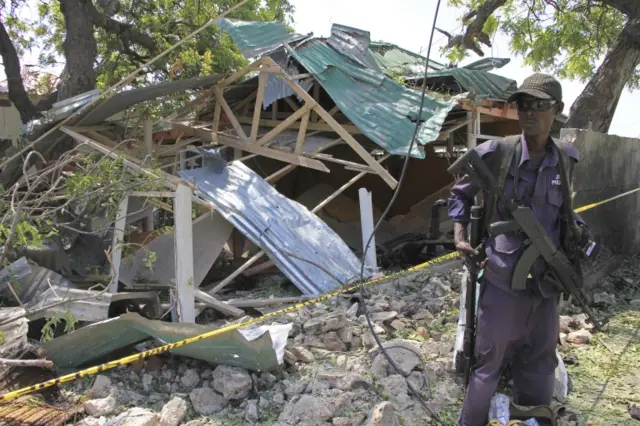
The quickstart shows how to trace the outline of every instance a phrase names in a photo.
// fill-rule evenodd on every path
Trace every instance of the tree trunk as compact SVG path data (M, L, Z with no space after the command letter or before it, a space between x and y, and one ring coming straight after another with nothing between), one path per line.
M20 60L13 44L9 36L3 23L0 20L0 54L2 57L5 73L7 77L7 82L9 94L9 98L19 112L22 123L27 123L32 119L40 115L31 101L24 87L24 83L21 74Z
M66 37L64 43L64 52L66 60L66 64L61 76L58 91L58 102L96 88L97 77L94 68L97 56L97 45L94 35L91 13L92 5L90 0L59 0L65 20Z
M632 19L625 26L617 42L608 52L603 62L571 107L569 117L565 127L570 128L581 128L603 133L607 133L611 124L618 102L626 83L630 80L640 63L640 19Z

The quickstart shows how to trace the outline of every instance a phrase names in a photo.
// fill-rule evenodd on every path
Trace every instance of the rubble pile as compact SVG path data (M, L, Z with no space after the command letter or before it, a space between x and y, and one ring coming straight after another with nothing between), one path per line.
M153 357L133 366L124 366L96 377L93 383L79 381L68 387L71 395L83 395L86 417L77 424L88 426L99 425L248 425L260 424L295 425L388 426L402 424L423 424L425 416L424 410L410 394L407 381L438 411L458 405L463 395L460 379L449 372L457 317L455 308L459 294L452 289L461 276L461 271L456 270L438 275L421 272L387 280L367 290L369 297L365 300L373 322L386 350L400 368L400 373L394 370L376 345L366 323L358 296L339 297L322 304L308 306L281 319L294 323L284 353L284 363L273 371L253 372L241 368L164 355Z

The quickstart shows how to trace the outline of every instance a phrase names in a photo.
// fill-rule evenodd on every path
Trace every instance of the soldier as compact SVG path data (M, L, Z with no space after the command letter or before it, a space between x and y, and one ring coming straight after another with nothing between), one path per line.
M510 364L514 383L514 403L526 406L550 405L554 387L554 372L557 365L556 348L559 333L558 294L555 288L542 280L547 266L540 258L530 271L525 291L511 290L511 283L515 265L522 253L522 235L499 235L494 238L487 238L483 247L486 257L480 264L483 268L478 306L474 356L475 360L458 425L469 426L486 426L490 402L504 369ZM563 111L561 84L552 76L536 73L525 79L522 85L508 100L517 104L521 135L508 138L506 143L515 143L513 158L498 158L498 141L488 141L476 147L476 151L487 163L502 166L505 173L494 173L504 177L503 186L506 195L513 196L518 204L530 207L557 247L565 247L566 222L573 221L578 233L588 234L581 218L576 213L563 211L566 204L562 185L569 185L567 177L561 177L562 170L571 170L578 159L578 153L571 144L551 140L550 130L556 116ZM456 248L461 255L476 262L480 253L467 242L466 229L470 219L470 210L478 190L465 175L452 189L448 207L454 226ZM498 201L492 221L507 220L503 206ZM485 215L493 212L485 210Z

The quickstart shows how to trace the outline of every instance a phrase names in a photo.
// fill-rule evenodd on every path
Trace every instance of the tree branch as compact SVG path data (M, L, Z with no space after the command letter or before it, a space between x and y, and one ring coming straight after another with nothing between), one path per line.
M456 36L450 37L446 48L451 48L458 46L473 51L480 56L485 56L479 44L483 44L490 48L492 44L489 35L483 31L484 26L491 15L499 8L506 4L507 0L486 0L484 4L478 8L469 12L464 16L463 20L474 19L467 26L466 33Z
M0 21L0 55L2 56L7 82L9 94L9 98L20 114L21 122L26 123L37 117L42 117L30 100L24 87L24 83L21 74L20 60L3 22Z
M598 0L602 3L618 10L626 15L631 19L640 19L640 3L636 0Z
M53 362L49 360L44 359L26 360L14 359L10 359L0 358L0 366L15 367L37 367L50 369L53 368Z
M155 53L157 47L154 39L149 35L135 29L132 25L123 23L109 17L102 13L91 3L89 5L89 10L93 23L107 32L118 36L122 42L125 49L131 50L130 48L131 44L137 44L143 47L151 53Z

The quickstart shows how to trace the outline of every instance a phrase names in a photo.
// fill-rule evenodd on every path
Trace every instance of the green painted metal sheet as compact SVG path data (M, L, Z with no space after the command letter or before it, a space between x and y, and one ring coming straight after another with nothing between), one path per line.
M407 88L381 73L357 65L347 57L339 54L320 40L313 40L289 51L306 69L315 74L317 79L345 115L368 137L388 152L397 155L406 155L415 129L415 124L420 104L421 92ZM424 159L424 151L420 146L436 139L447 115L457 101L436 99L426 95L421 118L424 122L420 126L417 141L411 156Z
M304 38L305 36L290 32L283 23L277 21L265 22L242 21L222 18L217 22L222 30L227 31L242 52L245 57L252 58L281 46L282 42L292 42Z
M376 62L381 69L386 72L403 76L422 76L424 73L424 66L426 57L402 48L393 44L384 42L372 42L369 47ZM445 69L445 65L429 59L429 68L432 70L440 70Z
M477 98L484 98L505 99L517 89L517 81L485 71L464 68L454 68L431 72L427 78L428 82L438 78L449 77L453 78L459 85L462 92L474 92Z

